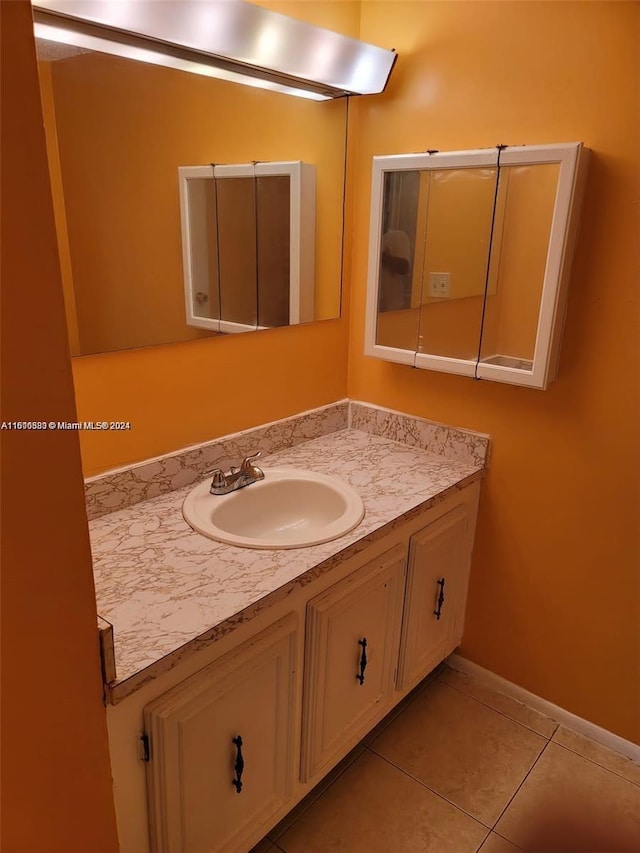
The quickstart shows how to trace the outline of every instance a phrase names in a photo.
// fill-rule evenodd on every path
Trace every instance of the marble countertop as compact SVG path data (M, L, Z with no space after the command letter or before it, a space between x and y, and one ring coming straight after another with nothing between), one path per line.
M406 514L444 497L453 489L464 487L483 475L482 463L451 459L356 429L343 429L264 457L259 464L265 468L280 466L304 468L339 477L359 491L365 505L365 516L358 528L331 542L311 547L288 550L253 550L223 545L194 532L183 519L181 507L191 485L95 519L90 524L98 613L113 626L117 678L110 686L110 701L117 702L182 658L232 630L280 598L298 584L304 584L356 553L373 535L381 535L405 520Z

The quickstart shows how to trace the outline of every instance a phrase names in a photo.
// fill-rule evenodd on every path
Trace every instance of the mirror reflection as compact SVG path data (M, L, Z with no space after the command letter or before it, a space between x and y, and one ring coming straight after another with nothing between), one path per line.
M404 170L384 172L382 222L379 266L376 344L449 358L480 361L530 370L533 361L544 278L560 166L556 163L474 168Z
M497 283L487 296L479 361L491 364L530 370L533 364L545 271L560 167L557 163L541 163L533 165L511 165L501 166L496 208L496 221L490 269L490 280Z
M217 212L218 264L219 278L217 282L220 296L220 314L230 321L245 325L257 326L257 280L256 271L257 261L255 241L256 199L253 180L241 178L230 178L216 182L215 194Z
M455 358L476 358L478 352L497 173L497 168L458 168L385 173L379 292L378 343Z
M290 256L291 252L290 237L290 210L291 182L289 176L279 175L265 175L256 177L256 209L257 297L257 325L263 327L276 327L290 324L290 305L289 292L291 272ZM315 210L315 197L310 204Z
M378 293L377 344L411 350L417 350L419 300L421 293L421 271L416 263L419 248L416 244L418 230L418 205L421 172L417 171L385 173L383 192L382 229L379 268ZM424 242L421 234L419 242Z
M314 102L107 55L54 46L55 56L39 42L39 67L55 211L72 355L80 355L208 337L214 332L186 324L181 236L178 167L190 164L225 164L299 160L314 165L316 174L315 236L318 247L314 269L315 288L309 320L339 317L346 119L347 100ZM259 178L265 185L264 200L256 205L255 191L244 193L241 205L232 199L218 222L205 188L191 203L206 210L198 236L212 269L218 264L228 272L219 282L202 272L194 294L194 307L201 316L215 316L222 306L249 328L287 324L282 285L272 301L267 276L259 285L254 278L257 263L280 271L274 278L282 282L285 253L277 235L285 226L272 214L282 200L282 187L271 179ZM230 253L223 242L219 253L211 232L214 227L241 240L247 228L254 234L256 223L264 238L242 253Z

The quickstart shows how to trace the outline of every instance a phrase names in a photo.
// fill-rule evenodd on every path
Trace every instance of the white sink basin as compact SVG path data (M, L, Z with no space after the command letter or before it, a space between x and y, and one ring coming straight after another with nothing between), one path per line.
M356 527L364 516L364 505L359 495L350 486L338 479L305 470L275 468L264 469L265 479L225 495L213 495L209 494L210 480L201 483L188 494L183 504L183 515L188 524L196 531L210 538L236 546L259 549L275 549L296 548L320 544L337 538Z

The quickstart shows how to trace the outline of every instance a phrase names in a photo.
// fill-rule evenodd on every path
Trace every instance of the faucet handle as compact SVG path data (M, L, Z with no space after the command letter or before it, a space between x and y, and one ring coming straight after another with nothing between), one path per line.
M251 461L260 457L261 455L261 451L258 451L244 458L241 464L241 467L244 467L248 465Z
M257 452L246 457L242 461L240 469L242 473L250 475L256 479L264 479L264 472L258 467L253 465L251 462L261 456L261 451L257 451Z
M222 487L226 484L226 480L225 475L222 469L218 468L213 469L203 473L203 477L211 476L213 477L211 485L212 488L217 487Z

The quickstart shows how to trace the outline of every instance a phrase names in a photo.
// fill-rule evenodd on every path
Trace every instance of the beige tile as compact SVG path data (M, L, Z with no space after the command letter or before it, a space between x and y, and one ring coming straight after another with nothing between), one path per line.
M440 667L438 667L417 685L374 727L370 733L363 738L362 742L365 746L369 746L390 724L397 716L404 711L406 707L412 703L415 699L437 676Z
M557 728L558 724L555 720L539 712L532 709L518 701L486 686L467 674L447 666L438 676L441 681L473 697L499 712L529 728L547 738L551 738Z
M544 853L635 853L640 849L640 788L628 781L558 745L550 743L496 826L497 832L526 850Z
M249 853L278 853L278 848L267 838L265 838L249 851Z
M520 853L521 849L505 839L493 832L491 832L483 844L478 853Z
M423 853L475 853L487 833L484 827L379 757L368 751L361 755L321 798L277 842L285 853L322 853L344 851L348 853L381 853L419 851Z
M636 784L640 786L640 765L633 761L564 726L560 726L554 736L552 740Z
M345 771L365 750L364 745L359 744L351 751L322 779L318 783L268 834L269 838L274 841L278 840L312 805Z
M543 738L464 694L435 680L416 699L373 743L370 748L491 828L531 768L547 741Z

